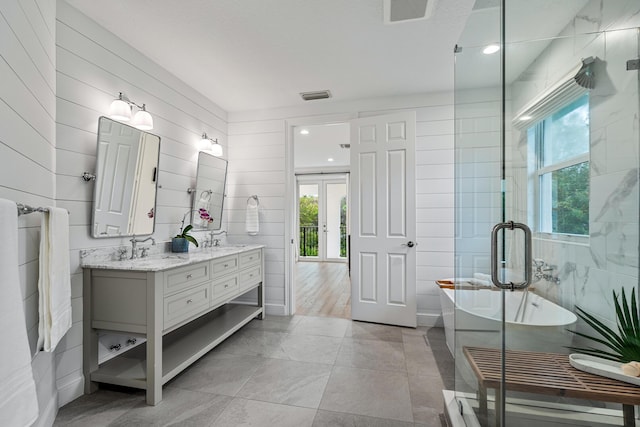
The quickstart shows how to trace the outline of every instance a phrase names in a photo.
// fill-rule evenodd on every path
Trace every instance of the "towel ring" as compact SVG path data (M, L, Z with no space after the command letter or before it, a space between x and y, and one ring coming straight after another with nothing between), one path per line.
M247 205L254 206L252 203L254 200L255 202L255 206L259 206L259 200L257 195L251 195L247 200Z
M200 200L204 200L209 201L211 198L212 192L213 194L212 190L205 190L201 192L200 196ZM206 198L205 200L205 196L206 194Z

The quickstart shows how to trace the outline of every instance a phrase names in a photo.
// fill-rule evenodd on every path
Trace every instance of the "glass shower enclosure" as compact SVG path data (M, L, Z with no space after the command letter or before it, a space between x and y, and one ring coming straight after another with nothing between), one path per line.
M624 289L628 298L638 287L640 126L639 73L638 69L640 6L637 1L539 0L476 1L455 51L455 181L456 194L455 289L441 289L447 343L455 358L454 410L461 426L488 426L633 425L633 406L592 396L576 396L554 390L554 382L562 381L569 353L580 353L576 349L597 345L574 332L597 335L578 315L581 310L616 329L616 314L613 295Z

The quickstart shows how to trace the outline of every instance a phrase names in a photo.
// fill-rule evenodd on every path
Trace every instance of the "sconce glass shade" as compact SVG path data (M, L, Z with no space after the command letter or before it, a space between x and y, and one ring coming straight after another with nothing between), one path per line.
M221 145L217 143L212 143L210 148L208 151L213 155L219 157L223 155L223 150Z
M139 110L135 115L133 119L131 124L135 127L141 130L149 130L153 129L153 120L151 115L145 110L143 104L143 109Z
M123 121L127 122L131 120L131 108L129 104L121 99L115 99L111 104L109 112L109 118L119 121Z

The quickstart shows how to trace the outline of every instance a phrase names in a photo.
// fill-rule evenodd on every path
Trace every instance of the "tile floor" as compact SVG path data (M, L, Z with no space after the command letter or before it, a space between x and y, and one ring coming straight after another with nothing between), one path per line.
M54 425L59 426L275 426L282 427L325 426L380 427L420 426L441 427L443 406L441 391L453 371L453 363L444 345L444 335L441 329L411 329L356 322L345 319L303 316L285 317L271 316L264 321L254 320L163 387L163 401L155 407L146 406L143 391L113 387L104 387L94 394L83 396L60 409Z

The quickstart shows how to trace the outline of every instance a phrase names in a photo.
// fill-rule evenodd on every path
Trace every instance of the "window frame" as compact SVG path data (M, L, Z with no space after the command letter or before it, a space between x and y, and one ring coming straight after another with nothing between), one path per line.
M550 231L553 229L553 219L552 215L546 215L545 212L551 212L552 196L551 189L543 189L543 176L560 170L586 162L589 162L589 171L591 167L590 165L591 149L590 139L591 130L589 124L589 143L587 152L556 163L544 166L544 147L546 131L545 126L545 122L556 112L552 112L544 117L539 121L526 129L527 135L532 129L534 134L533 143L534 145L533 150L535 161L533 162L534 196L535 209L533 209L534 215L534 222L536 225L536 233L541 236L556 240L577 241L579 242L588 243L590 234L590 227L586 234L576 234ZM570 105L585 94L583 94L566 102L562 107ZM587 98L587 104L590 108L590 95ZM589 107L589 120L591 116L591 112ZM589 186L589 192L591 192L590 184Z

